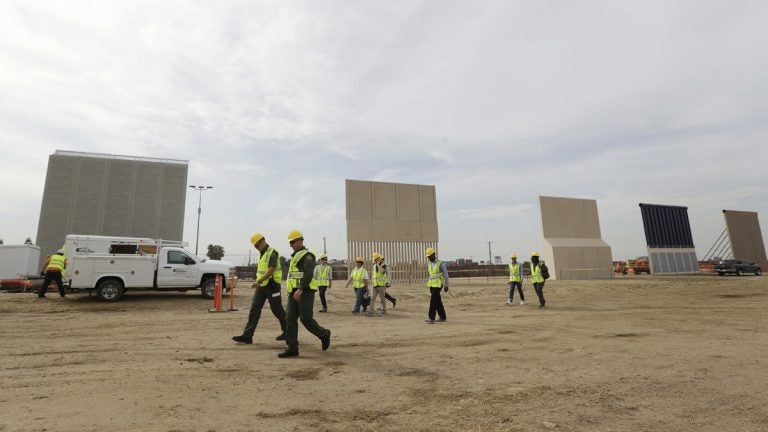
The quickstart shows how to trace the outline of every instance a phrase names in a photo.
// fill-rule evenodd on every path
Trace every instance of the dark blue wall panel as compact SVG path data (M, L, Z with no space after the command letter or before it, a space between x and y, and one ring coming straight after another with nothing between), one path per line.
M694 246L686 207L662 205L646 204L640 204L646 240L648 247L661 248L693 248Z

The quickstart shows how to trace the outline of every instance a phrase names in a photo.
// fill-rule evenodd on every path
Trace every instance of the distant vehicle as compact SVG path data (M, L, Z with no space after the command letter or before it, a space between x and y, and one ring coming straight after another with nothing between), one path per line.
M614 267L614 271L617 273L621 273L625 275L629 273L638 274L645 273L650 274L651 272L649 262L647 257L639 257L636 259L629 259L625 261L617 262Z
M755 263L751 261L739 259L735 259L731 260L720 260L715 267L715 272L720 276L727 274L735 274L739 276L746 274L753 274L759 277L762 273L762 268Z
M127 290L156 290L185 291L200 288L204 298L213 298L216 276L222 276L222 288L226 288L226 277L235 266L232 262L202 259L183 249L184 242L122 237L66 235L65 256L68 260L64 278L72 289L95 292L100 301L112 302L120 300Z

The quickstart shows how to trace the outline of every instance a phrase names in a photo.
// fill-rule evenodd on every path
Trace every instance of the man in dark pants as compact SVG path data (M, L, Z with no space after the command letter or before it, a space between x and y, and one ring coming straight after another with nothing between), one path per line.
M38 298L44 298L50 283L55 282L59 291L60 297L65 297L66 293L63 284L62 275L66 267L67 260L65 259L63 249L59 249L56 253L48 258L47 259L44 266L45 272L44 281L42 286L38 293Z
M314 273L314 277L318 285L322 309L318 312L327 312L326 291L331 288L332 280L332 267L328 265L327 256L324 252L319 258L319 263L315 268Z
M246 344L251 344L254 333L258 324L264 304L268 300L273 315L278 319L281 329L281 334L277 336L275 340L285 340L286 314L281 299L281 289L282 271L279 260L279 253L267 244L263 235L255 232L251 237L251 242L260 254L257 270L256 281L252 286L255 290L247 323L242 335L231 337L235 342Z
M297 230L292 230L288 236L289 243L294 252L290 263L287 284L288 303L286 324L286 350L277 355L281 358L294 357L299 355L297 333L299 319L306 329L321 340L322 350L327 350L330 344L331 331L320 326L313 317L313 307L315 292L319 287L314 279L315 255L304 247L303 234Z
M427 286L430 290L430 305L428 314L429 318L425 322L429 324L434 324L436 315L440 317L439 322L445 322L447 319L441 296L441 290L448 292L448 287L449 279L447 269L444 263L436 259L436 252L433 248L429 248L425 251L429 261L427 265L428 273Z
M390 276L387 265L384 261L384 256L378 253L374 253L373 256L375 262L374 267L374 279L376 279L375 272L376 274L376 267L379 267L380 271L384 276L386 280L385 287L385 299L392 303L393 310L396 306L397 299L390 295L387 289L390 287Z
M525 300L522 288L523 273L521 264L517 262L517 255L513 253L510 257L511 261L509 265L509 293L507 303L508 306L513 304L515 288L517 288L521 300L520 304L525 306Z
M539 307L541 308L545 307L545 300L543 295L543 291L545 280L542 274L542 268L543 264L539 260L539 252L533 252L531 258L531 280L540 303Z

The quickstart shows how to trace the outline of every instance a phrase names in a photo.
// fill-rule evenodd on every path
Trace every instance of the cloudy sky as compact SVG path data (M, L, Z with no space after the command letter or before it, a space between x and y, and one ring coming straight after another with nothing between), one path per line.
M285 234L294 227L302 228L311 248L320 249L325 236L331 256L346 255L344 178L436 185L442 257L487 257L489 240L495 256L541 248L538 195L597 199L603 234L617 259L646 254L638 202L688 206L695 243L702 256L724 228L722 209L760 211L765 234L768 196L765 168L768 152L768 1L453 1L153 1L105 2L13 0L0 2L0 180L0 238L13 245L36 233L48 156L56 149L190 160L189 184L210 184L216 188L204 193L200 244L219 243L238 264L249 251L248 236L258 229L286 250ZM184 237L194 248L197 194L188 194Z

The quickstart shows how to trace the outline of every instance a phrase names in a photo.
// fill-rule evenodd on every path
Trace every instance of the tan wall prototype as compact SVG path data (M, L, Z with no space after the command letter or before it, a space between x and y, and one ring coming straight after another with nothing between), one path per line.
M736 259L745 259L753 261L762 266L768 265L764 243L758 217L758 213L754 212L723 210L727 230L732 250L733 257Z
M415 277L421 278L426 261L424 249L437 246L438 235L435 186L351 180L346 180L346 200L348 259L351 263L359 255L364 257L367 263L370 262L372 251L382 253L390 265L390 271L397 280L409 280Z
M610 247L601 237L597 204L595 200L539 196L544 241L543 258L548 265L552 279L575 280L608 279L612 277L612 256Z

